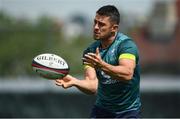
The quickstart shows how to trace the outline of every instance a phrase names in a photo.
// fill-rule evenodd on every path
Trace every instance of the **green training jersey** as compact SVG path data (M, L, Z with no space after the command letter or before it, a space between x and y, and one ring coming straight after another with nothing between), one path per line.
M140 78L139 59L138 50L136 45L135 44L132 40L132 39L122 33L117 33L115 40L113 42L108 48L104 49L101 48L101 44L99 40L90 45L84 52L84 54L91 52L94 53L96 52L96 48L99 47L100 53L102 60L109 64L114 65L114 66L118 65L119 61L120 60L124 58L135 60L136 64L133 75L132 80L127 81L119 80L113 78L100 69L96 69L96 72L98 80L98 84L97 97L95 105L108 110L114 113L120 113L132 110L139 110L140 106L141 106L140 97L140 91L139 93L140 87Z

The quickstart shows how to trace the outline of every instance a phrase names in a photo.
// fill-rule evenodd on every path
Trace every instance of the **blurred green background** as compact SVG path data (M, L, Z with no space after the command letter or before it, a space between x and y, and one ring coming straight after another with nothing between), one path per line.
M35 21L37 23L33 23L27 19L22 19L24 18L17 19L11 16L4 11L1 11L0 14L0 49L1 47L0 54L1 60L0 69L0 76L6 77L10 77L27 76L34 75L32 71L31 64L32 60L35 56L40 54L43 53L54 53L61 56L65 59L66 59L70 66L71 70L70 70L72 74L80 74L82 70L81 65L81 58L83 50L91 40L90 39L90 38L84 35L75 36L75 37L68 39L69 41L66 40L64 35L62 32L62 28L61 24L57 23L53 18L46 16L42 16Z

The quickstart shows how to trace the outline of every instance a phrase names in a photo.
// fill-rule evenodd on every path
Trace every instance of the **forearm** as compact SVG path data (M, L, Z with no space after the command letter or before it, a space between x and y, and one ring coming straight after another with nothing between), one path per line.
M116 79L125 80L130 80L132 78L133 74L133 69L126 66L120 66L122 65L114 66L109 64L103 61L101 64L101 66L100 66L103 71L109 75L116 78Z
M62 79L60 79L56 80L56 85L61 86L66 89L67 88L74 86L80 90L81 91L87 94L95 94L97 89L98 81L94 68L90 67L88 68L86 68L85 71L84 79L82 80L76 78L68 74L69 75L67 75Z
M70 75L68 75L64 78L62 79L64 80L58 80L58 82L62 82L59 84L61 85L65 88L70 88L68 87L74 86L84 93L89 94L95 94L96 92L97 86L97 82L96 78L90 79L89 78L85 76L86 77L82 80L76 78Z
M78 88L81 92L88 94L95 94L97 89L97 85L96 81L92 80L84 80L86 79L82 80L78 80L77 78L75 85L74 86Z

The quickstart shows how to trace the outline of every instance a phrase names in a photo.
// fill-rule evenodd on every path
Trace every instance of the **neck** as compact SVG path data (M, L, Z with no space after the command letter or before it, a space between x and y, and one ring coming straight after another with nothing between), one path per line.
M116 37L116 33L117 34L116 32L114 35L106 39L101 40L101 45L102 49L104 49L108 47L112 44Z

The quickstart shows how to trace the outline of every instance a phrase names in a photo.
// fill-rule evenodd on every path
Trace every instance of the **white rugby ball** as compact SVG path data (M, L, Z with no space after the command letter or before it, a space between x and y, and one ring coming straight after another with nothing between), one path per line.
M67 63L64 59L57 55L49 53L43 53L45 54L41 54L33 58L32 65L33 70L41 76L48 79L58 79L62 78L68 74L69 72L69 67Z

